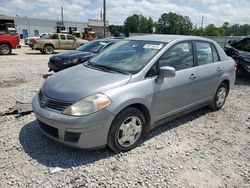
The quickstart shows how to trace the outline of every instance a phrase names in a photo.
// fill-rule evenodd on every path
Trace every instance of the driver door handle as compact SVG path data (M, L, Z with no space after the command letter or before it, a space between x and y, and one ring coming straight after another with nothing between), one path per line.
M191 74L189 77L190 80L192 80L196 79L197 76L195 74Z
M221 67L217 67L216 71L219 72L221 72L223 69Z

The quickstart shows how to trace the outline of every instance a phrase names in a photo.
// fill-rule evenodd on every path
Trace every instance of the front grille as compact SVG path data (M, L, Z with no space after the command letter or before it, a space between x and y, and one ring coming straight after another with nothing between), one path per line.
M40 90L39 95L39 99L40 105L42 108L46 108L62 112L63 111L69 106L73 104L72 102L65 102L56 100L49 98L43 94L42 93Z
M58 138L58 129L50 126L38 120L39 126L42 130L53 137Z

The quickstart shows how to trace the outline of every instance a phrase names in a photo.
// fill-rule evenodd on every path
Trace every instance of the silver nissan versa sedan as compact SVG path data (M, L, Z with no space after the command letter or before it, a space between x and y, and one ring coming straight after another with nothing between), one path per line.
M79 65L62 71L49 77L33 100L33 108L40 130L49 137L65 145L80 148L99 148L108 146L115 151L127 151L139 144L143 133L164 122L207 105L218 111L224 104L230 88L234 85L236 65L234 61L226 55L220 46L214 41L200 37L169 35L147 35L127 38L115 44L89 61Z

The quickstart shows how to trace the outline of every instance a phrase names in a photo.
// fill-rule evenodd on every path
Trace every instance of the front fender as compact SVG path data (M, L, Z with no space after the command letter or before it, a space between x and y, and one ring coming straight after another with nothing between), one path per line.
M121 111L125 108L131 105L136 104L141 104L145 106L151 114L151 107L153 99L153 79L146 79L141 81L133 83L129 83L123 86L104 92L103 93L107 95L112 101L112 105L108 106L108 110L115 116Z

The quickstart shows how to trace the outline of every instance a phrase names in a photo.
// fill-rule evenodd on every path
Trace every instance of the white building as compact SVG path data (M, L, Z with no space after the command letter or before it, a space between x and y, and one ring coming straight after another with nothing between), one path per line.
M19 17L20 16L13 17L15 16L0 16L0 20L14 20L14 23L16 27L17 31L21 36L23 38L25 38L35 36L39 36L39 34L44 33L50 33L59 32L59 30L68 30L68 31L72 30L76 30L81 31L85 28L90 26L93 27L94 32L96 28L98 31L96 31L99 38L103 37L103 33L99 31L104 30L103 29L103 20L88 20L88 22L65 21L63 25L62 22L57 20L53 20L37 18ZM108 27L108 22L106 23L107 27Z

